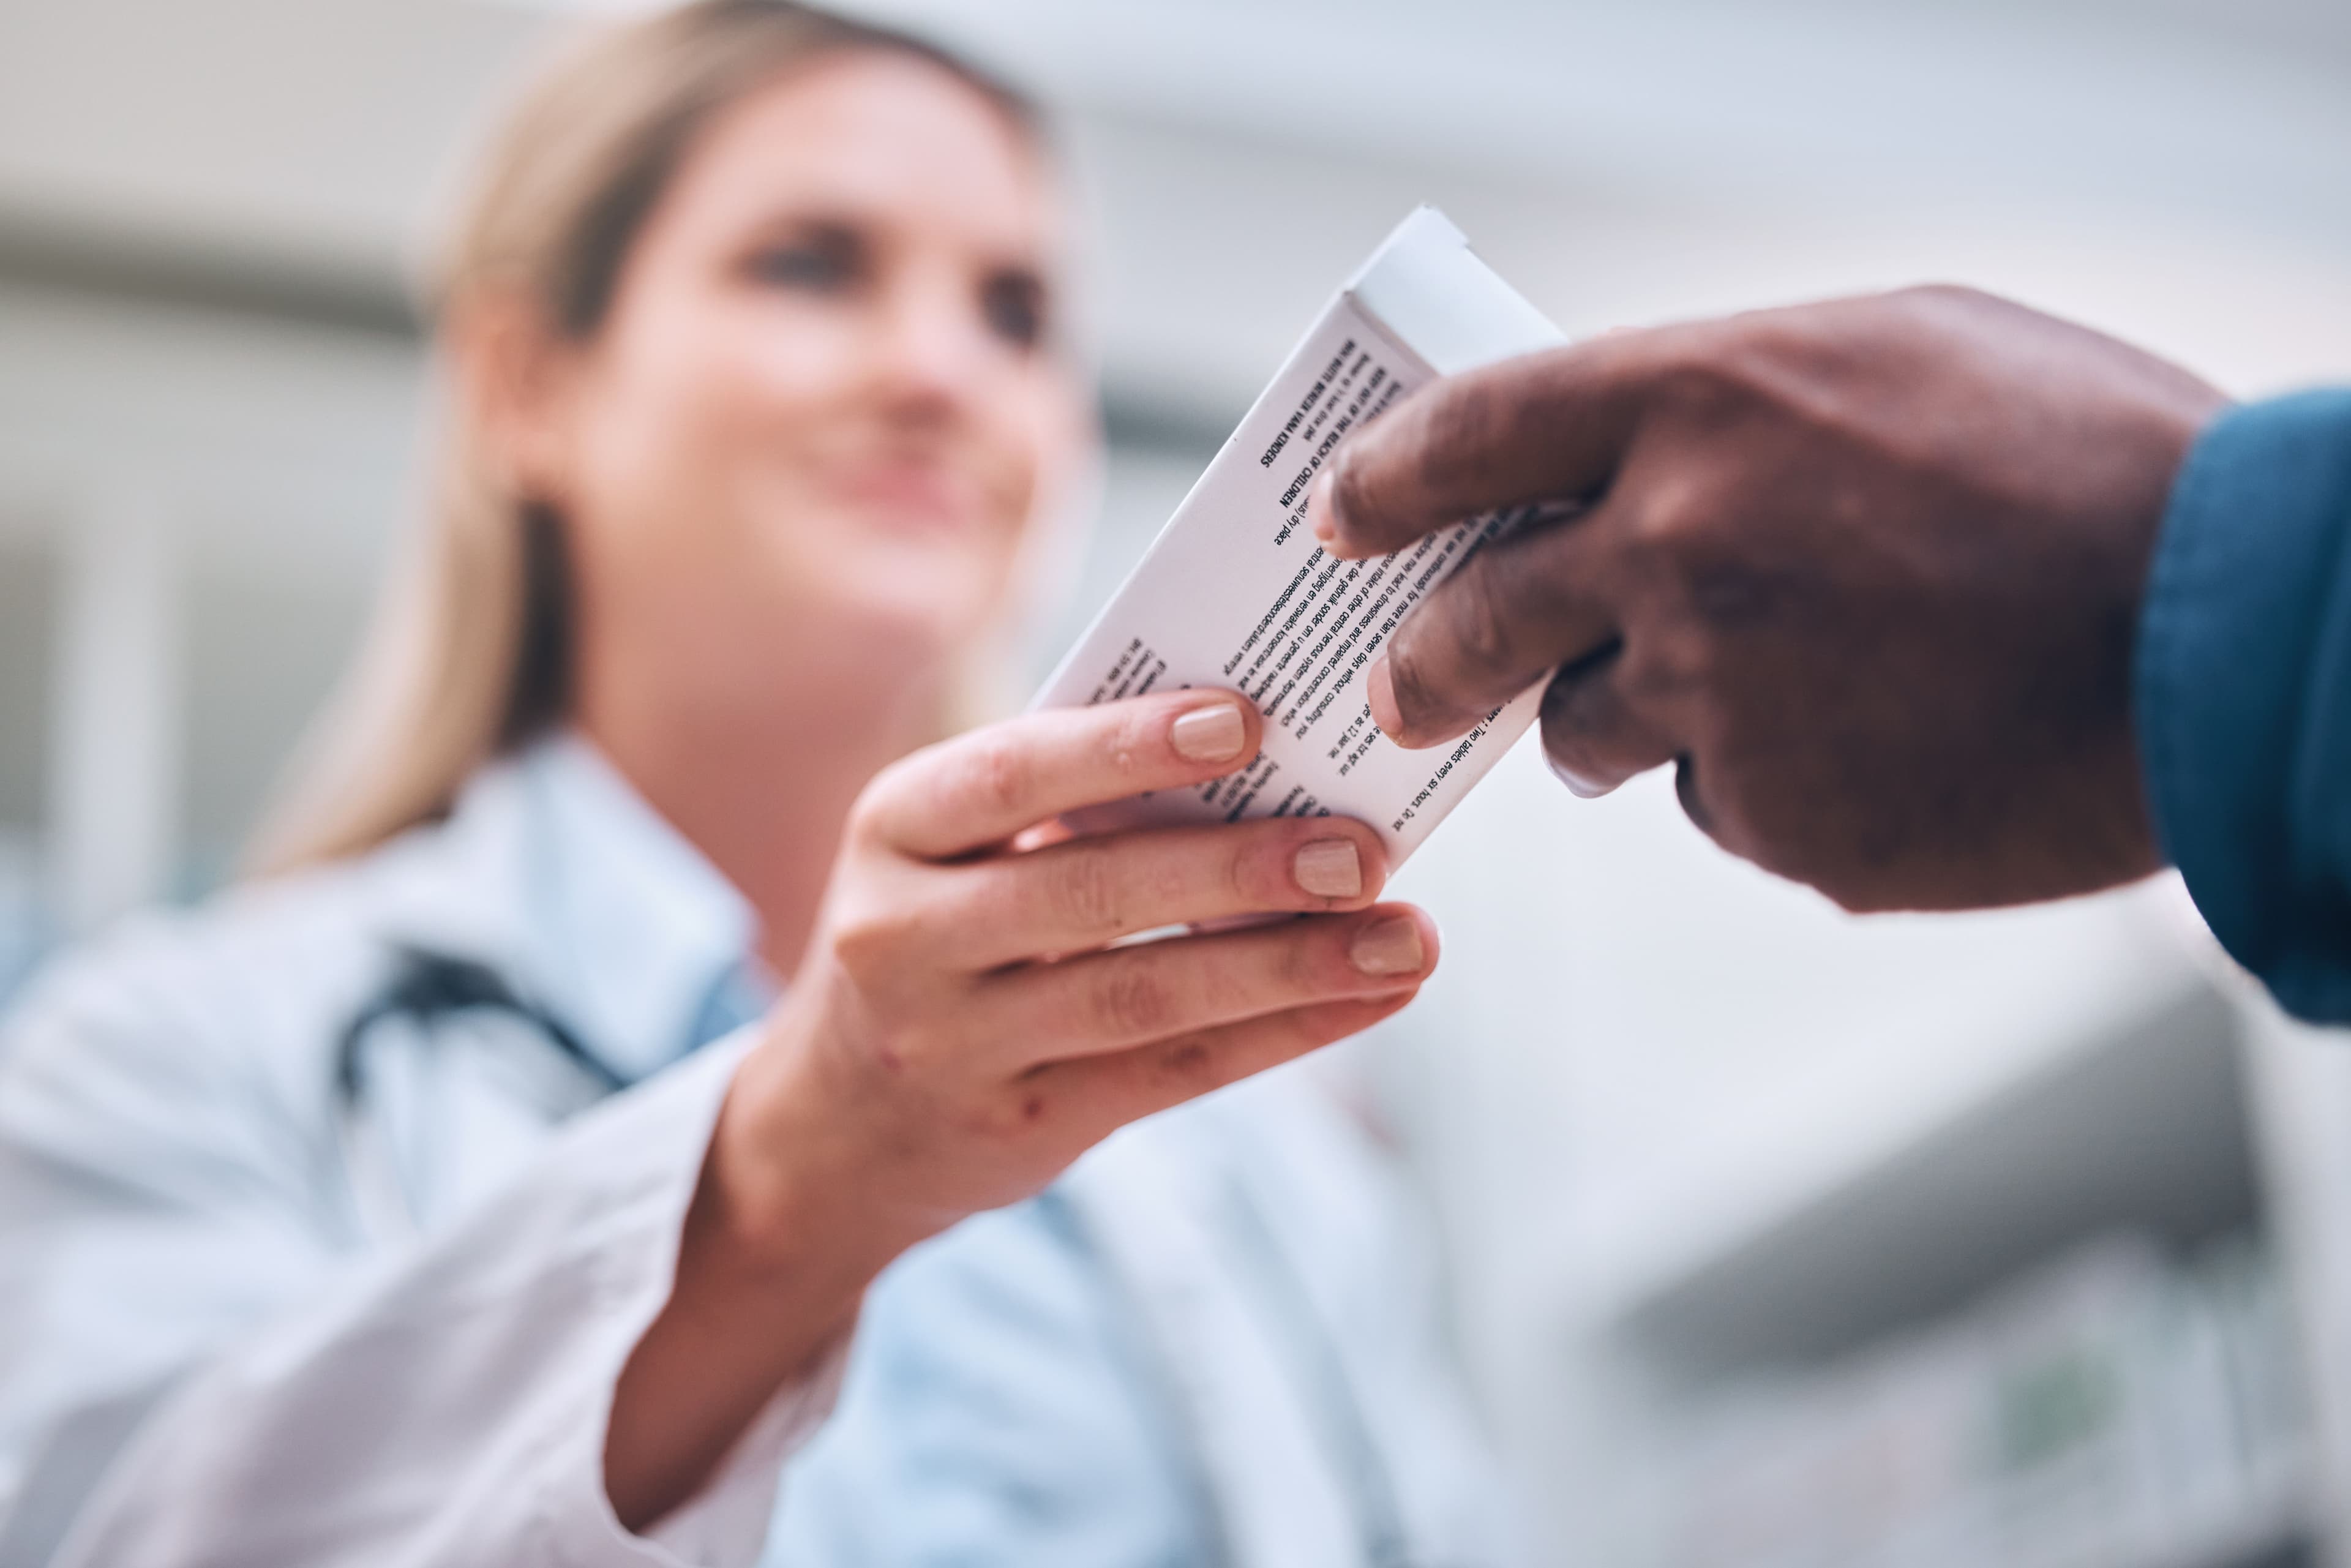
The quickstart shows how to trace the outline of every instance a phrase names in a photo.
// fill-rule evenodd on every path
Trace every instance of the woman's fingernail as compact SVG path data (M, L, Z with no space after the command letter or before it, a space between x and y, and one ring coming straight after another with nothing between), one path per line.
M1171 741L1177 753L1187 760L1205 763L1230 761L1238 757L1246 742L1246 725L1238 706L1228 702L1190 710L1176 718L1171 727Z
M1408 915L1389 918L1367 926L1356 936L1350 948L1350 959L1356 969L1366 975L1386 977L1416 972L1423 967L1425 953L1418 924Z
M1335 540L1339 532L1340 517L1335 495L1335 467L1321 475L1309 494L1309 513L1312 530L1319 542L1326 547Z
M1297 884L1307 894L1322 897L1346 899L1360 895L1363 886L1362 866L1356 846L1349 840L1340 838L1313 841L1301 847L1294 857L1293 873Z

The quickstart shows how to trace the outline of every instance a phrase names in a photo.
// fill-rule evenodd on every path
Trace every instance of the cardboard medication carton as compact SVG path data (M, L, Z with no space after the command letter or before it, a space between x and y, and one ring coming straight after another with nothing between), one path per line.
M1562 342L1562 335L1473 253L1459 230L1432 207L1410 214L1341 290L1225 444L1132 574L1046 684L1032 706L1078 706L1170 687L1220 685L1243 691L1266 716L1264 747L1252 766L1199 789L1155 793L1091 810L1071 820L1081 831L1289 815L1347 815L1374 826L1398 865L1534 720L1540 687L1495 710L1467 736L1430 751L1401 750L1375 728L1364 693L1364 673L1411 607L1479 548L1523 519L1506 513L1470 519L1375 560L1341 561L1321 551L1304 518L1310 484L1351 434L1429 379Z

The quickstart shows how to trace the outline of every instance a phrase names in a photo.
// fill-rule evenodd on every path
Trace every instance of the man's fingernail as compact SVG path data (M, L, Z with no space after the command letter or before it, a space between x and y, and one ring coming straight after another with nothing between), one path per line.
M1336 467L1318 476L1309 494L1309 514L1313 533L1320 543L1327 548L1337 539L1341 522L1335 494Z
M1187 711L1174 721L1170 732L1172 746L1182 758L1195 762L1208 763L1230 761L1238 757L1246 742L1246 724L1237 705L1221 703Z
M1350 946L1350 959L1355 968L1365 975L1385 977L1414 973L1423 967L1425 950L1417 922L1408 916L1397 916L1380 921L1361 930Z
M1353 898L1362 894L1363 877L1359 853L1353 842L1343 838L1312 841L1300 849L1293 859L1293 873L1297 884L1309 894L1329 898Z
M1393 677L1388 658L1384 656L1374 662L1365 674L1365 695L1375 726L1393 741L1401 731L1401 718L1395 696Z
M1572 793L1582 799L1596 799L1612 793L1614 784L1588 778L1573 770L1546 752L1546 762L1556 779Z

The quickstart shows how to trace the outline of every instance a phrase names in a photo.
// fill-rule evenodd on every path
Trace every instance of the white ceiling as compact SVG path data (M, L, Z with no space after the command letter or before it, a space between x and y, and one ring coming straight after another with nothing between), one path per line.
M1971 196L2201 208L2351 234L2351 5L2315 0L2191 0L2133 4L1844 0L1651 0L1645 4L1531 0L1169 0L1107 5L1086 0L847 0L850 8L961 40L1093 110L1555 179L1667 181L1691 192L1843 194L1861 188L1903 203Z
M853 10L917 25L998 60L1071 110L1075 143L1098 194L1111 376L1156 387L1165 402L1223 411L1246 396L1333 278L1413 200L1441 199L1528 291L1575 328L1940 271L2032 292L2042 273L1992 254L2023 232L2091 285L2120 251L2147 264L2114 281L2126 295L2171 267L2181 286L2102 316L2100 286L2040 290L2050 303L2143 331L2260 256L2263 268L2351 272L2351 13L2342 0L1803 1L1656 0L1645 5L1466 0L845 0ZM389 288L418 246L457 153L509 76L572 11L625 6L632 0L0 0L0 233L57 233Z

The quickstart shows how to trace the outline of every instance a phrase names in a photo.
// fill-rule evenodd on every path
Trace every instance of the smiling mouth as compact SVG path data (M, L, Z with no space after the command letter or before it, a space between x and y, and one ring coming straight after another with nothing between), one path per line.
M845 476L839 488L850 504L883 523L925 532L963 530L977 526L981 509L969 486L957 483L933 466L895 464L862 468Z

